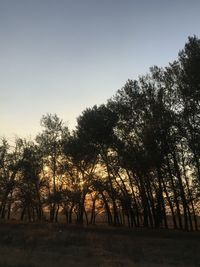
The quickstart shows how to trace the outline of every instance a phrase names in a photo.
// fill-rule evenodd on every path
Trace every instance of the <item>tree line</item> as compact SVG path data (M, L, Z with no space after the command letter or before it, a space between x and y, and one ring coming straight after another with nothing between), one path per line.
M122 89L118 90L114 96L105 104L88 108L78 117L76 128L72 133L57 115L48 114L42 117L41 121L42 131L32 140L17 138L15 143L12 147L5 138L1 138L0 153L0 219L5 220L10 220L17 214L19 220L58 222L60 214L64 215L66 222L70 223L74 222L92 224L96 223L98 217L103 216L109 225L125 225L132 227L171 228L189 230L198 230L200 187L200 39L195 36L189 37L183 49L178 53L178 59L171 63L166 68L151 67L149 73L140 77L136 80L128 80Z

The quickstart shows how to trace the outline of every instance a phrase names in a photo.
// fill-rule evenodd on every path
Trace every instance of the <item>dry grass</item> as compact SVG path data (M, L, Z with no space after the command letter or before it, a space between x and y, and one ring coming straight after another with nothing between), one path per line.
M82 266L107 267L130 267L128 266L145 267L162 266L164 267L175 266L200 267L200 233L188 233L176 231L136 229L94 227L83 228L85 227L44 224L0 224L0 267L57 267L72 266L77 267Z

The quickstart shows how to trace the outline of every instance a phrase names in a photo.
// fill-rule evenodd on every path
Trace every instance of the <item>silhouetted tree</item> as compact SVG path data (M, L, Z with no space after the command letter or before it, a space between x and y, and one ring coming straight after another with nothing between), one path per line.
M11 215L21 213L21 219L27 218L29 221L40 220L44 217L44 212L48 207L50 222L56 222L61 211L65 214L67 223L71 223L75 214L77 223L94 223L99 211L105 213L108 224L121 225L164 228L172 227L187 230L198 230L200 174L200 40L195 36L189 38L183 50L179 52L177 60L171 63L165 68L151 67L148 74L140 77L136 80L128 80L124 86L104 105L89 107L78 117L76 129L71 133L58 116L49 114L42 117L41 124L43 130L33 142L18 138L12 148L5 139L1 139L0 150L0 219L9 219Z
M63 148L63 144L64 140L68 138L69 133L68 129L59 118L56 114L52 115L53 114L48 114L42 117L41 121L41 125L43 128L43 132L36 137L37 142L40 150L43 155L43 163L46 168L47 176L49 179L49 189L48 198L50 210L50 221L53 222L56 218L56 210L58 210L59 203L60 199L58 190L59 166L59 160L62 154Z

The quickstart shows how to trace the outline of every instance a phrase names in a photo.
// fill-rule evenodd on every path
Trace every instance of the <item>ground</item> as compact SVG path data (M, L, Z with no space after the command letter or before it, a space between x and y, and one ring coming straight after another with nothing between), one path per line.
M136 267L143 267L164 266L162 267L191 266L200 267L200 233L195 232L191 233L178 231L168 230L135 229L121 228L114 228L99 226L87 227L73 226L69 226L58 224L27 224L9 223L11 224L0 223L0 267L62 267L66 266L81 267L87 266L96 267L127 267L131 266Z

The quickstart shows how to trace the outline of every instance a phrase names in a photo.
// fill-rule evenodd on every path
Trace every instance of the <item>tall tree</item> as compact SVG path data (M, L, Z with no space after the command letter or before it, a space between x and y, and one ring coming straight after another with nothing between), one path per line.
M47 177L49 177L49 196L48 196L50 212L50 220L51 222L55 221L56 217L56 211L59 205L59 186L58 182L59 166L59 160L62 154L63 148L63 143L65 139L69 137L69 131L60 118L56 114L52 115L53 114L48 114L43 116L41 120L41 125L43 128L43 132L36 137L36 141L38 144L43 155L43 161L46 172Z

